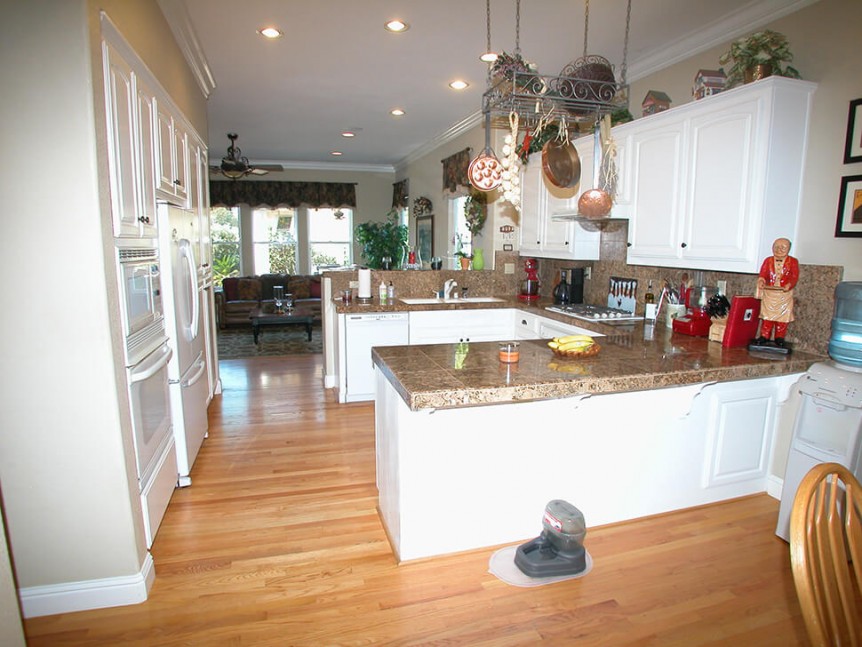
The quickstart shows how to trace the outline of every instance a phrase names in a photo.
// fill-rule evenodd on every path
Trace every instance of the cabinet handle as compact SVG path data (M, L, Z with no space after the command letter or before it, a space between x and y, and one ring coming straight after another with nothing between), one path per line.
M138 219L139 222L149 224L150 220L149 216L139 216Z
M538 239L536 242L537 245L540 245L540 241Z
M179 179L175 179L173 183L178 186L181 186L181 181Z
M683 242L682 244L681 242L681 248L685 248L687 247L687 243Z
M631 247L632 245L632 243L630 242L628 242L626 243L627 247Z

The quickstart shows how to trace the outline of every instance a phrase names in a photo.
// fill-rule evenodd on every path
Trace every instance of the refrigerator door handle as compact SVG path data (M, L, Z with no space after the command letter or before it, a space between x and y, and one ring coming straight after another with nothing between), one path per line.
M130 383L133 384L147 380L154 375L165 366L172 357L173 351L163 344L160 357L156 357L157 353L153 353L152 355L145 359L130 371ZM151 364L147 365L148 361Z
M186 388L192 386L198 382L204 374L206 367L206 363L203 358L199 356L196 362L198 365L198 369L193 376L190 377L181 381L179 385L183 388Z
M186 239L180 240L180 252L182 257L188 268L189 273L191 308L191 320L189 324L189 328L190 340L194 340L199 334L199 300L197 274L192 247L190 242Z

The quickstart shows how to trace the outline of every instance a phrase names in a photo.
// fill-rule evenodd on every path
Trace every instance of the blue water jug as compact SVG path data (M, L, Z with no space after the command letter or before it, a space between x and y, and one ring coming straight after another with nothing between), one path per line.
M835 292L835 308L831 326L832 330L828 347L828 352L831 358L839 363L862 368L862 282L842 282L837 285Z

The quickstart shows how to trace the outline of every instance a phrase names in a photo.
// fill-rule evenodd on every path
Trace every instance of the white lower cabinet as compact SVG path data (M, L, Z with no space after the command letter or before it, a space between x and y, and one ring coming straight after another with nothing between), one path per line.
M514 309L500 309L429 311L415 311L410 313L410 345L423 344L492 341L511 339L513 335L513 325Z

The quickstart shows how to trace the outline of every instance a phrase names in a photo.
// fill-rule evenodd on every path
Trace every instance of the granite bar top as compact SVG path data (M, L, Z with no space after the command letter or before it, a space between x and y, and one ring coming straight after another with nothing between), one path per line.
M562 320L608 335L597 339L602 348L596 356L582 359L556 357L547 345L547 340L520 340L520 361L512 365L499 362L498 342L376 347L372 353L374 363L394 386L411 410L437 409L561 398L587 394L599 394L643 390L707 382L726 381L775 376L804 372L814 363L828 358L814 353L794 351L789 357L750 353L746 348L722 348L720 343L676 333L663 325L637 323L613 326L575 321L563 316ZM527 307L538 314L554 315L537 305ZM520 307L510 303L506 307Z

